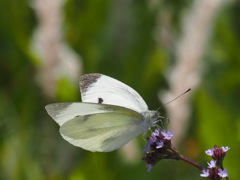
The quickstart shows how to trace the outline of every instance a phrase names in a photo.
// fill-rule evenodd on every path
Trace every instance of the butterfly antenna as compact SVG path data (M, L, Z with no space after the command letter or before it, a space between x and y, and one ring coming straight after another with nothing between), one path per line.
M157 109L157 111L162 108L162 107L167 105L174 101L183 95L187 93L192 89L190 88L183 93L178 96L170 101L164 104Z

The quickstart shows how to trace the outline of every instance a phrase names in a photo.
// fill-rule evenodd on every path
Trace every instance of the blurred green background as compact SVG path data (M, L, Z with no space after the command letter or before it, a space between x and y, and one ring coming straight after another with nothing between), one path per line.
M58 102L80 101L78 81L81 74L97 72L111 76L129 85L141 94L151 109L156 109L163 103L158 97L158 93L163 90L169 90L174 86L168 85L176 81L186 83L181 76L174 81L169 78L169 71L182 62L179 54L184 53L188 58L196 52L195 65L189 64L193 68L186 77L191 77L191 72L197 72L196 84L189 96L190 112L187 129L184 137L177 146L183 154L205 166L210 159L204 154L205 150L211 148L215 145L231 147L225 159L224 163L231 179L239 179L240 141L240 24L239 16L240 8L240 1L234 0L230 1L198 0L193 1L161 0L70 0L62 1L30 0L0 0L0 175L0 179L5 180L32 179L36 180L47 179L51 180L58 179L80 180L97 179L103 180L120 179L132 180L155 179L170 179L174 180L199 179L200 171L182 162L169 161L163 160L154 167L150 173L146 172L145 164L141 159L143 154L144 142L140 136L125 148L108 153L92 153L73 146L62 139L58 131L59 127L47 114L44 107L48 104ZM198 43L186 48L182 42L187 38L196 42L204 41L203 45L198 47ZM195 35L188 33L188 22L193 28L200 24L199 29L193 31ZM199 18L202 21L194 21L194 17Z

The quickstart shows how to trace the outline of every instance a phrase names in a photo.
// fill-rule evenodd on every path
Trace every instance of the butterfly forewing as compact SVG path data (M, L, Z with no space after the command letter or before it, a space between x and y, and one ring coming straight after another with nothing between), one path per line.
M119 106L127 107L134 110L139 112L147 110L148 108L145 102L142 98L135 90L123 83L117 80L107 76L101 74L95 73L93 74L88 74L81 76L80 81L80 86L82 101L85 102L99 103L106 104L118 105Z

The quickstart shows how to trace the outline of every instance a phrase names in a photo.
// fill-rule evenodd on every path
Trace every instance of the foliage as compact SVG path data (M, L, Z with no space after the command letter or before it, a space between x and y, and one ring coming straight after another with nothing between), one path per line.
M44 91L43 82L41 74L43 68L41 59L33 50L32 45L33 33L38 24L35 12L31 5L32 1L0 0L0 156L0 179L9 179L13 180L24 179L67 179L71 180L80 179L170 179L174 180L201 179L200 172L179 162L159 162L150 174L146 172L145 164L141 160L144 143L140 136L137 140L137 159L132 162L119 150L109 153L90 153L75 147L64 141L58 133L58 126L47 114L44 108L46 104L63 101L80 101L77 85L73 86L67 77L57 80L55 94L50 98ZM169 21L173 40L181 37L181 19L185 10L191 8L191 4L186 1L181 4L177 1L163 1L152 7L147 0L137 1L117 0L113 1L107 0L102 1L98 0L67 0L63 6L63 20L64 41L78 54L82 57L83 73L99 72L114 77L129 85L142 95L151 109L157 109L161 104L158 99L158 92L168 88L167 79L165 70L173 65L175 61L174 47L159 44L154 36L159 18L165 16L168 10L171 15ZM239 177L238 163L240 147L240 70L240 44L239 1L234 1L223 6L214 19L206 50L202 62L201 84L191 95L192 99L190 128L185 139L179 147L185 155L195 159L199 162L205 162L204 149L212 148L214 144L231 147L225 159L225 167L228 171L230 178L235 179Z

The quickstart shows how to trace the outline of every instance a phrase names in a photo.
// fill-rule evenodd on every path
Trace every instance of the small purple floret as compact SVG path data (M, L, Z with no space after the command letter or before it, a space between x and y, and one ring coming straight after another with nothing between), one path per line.
M155 141L155 137L150 137L147 139L148 143L149 144L153 143Z
M215 168L216 166L216 161L215 160L211 160L208 164L207 162L208 166L208 168Z
M165 130L161 131L161 133L164 137L164 139L169 140L171 139L174 134L170 129L167 131Z
M146 166L147 168L147 172L150 172L152 168L152 165L151 164L147 164Z
M228 176L228 174L226 170L226 169L221 170L223 169L218 169L218 175L223 178L224 178Z
M156 142L156 148L159 149L163 147L164 144L161 140L160 142Z
M228 146L224 147L222 145L222 149L225 153L226 152L230 149Z
M159 136L160 134L159 129L155 129L154 133L153 131L152 134L153 138L155 136Z
M206 154L210 156L213 156L213 149L209 149L205 151Z
M143 152L147 152L151 149L150 148L148 144L146 145L145 146L145 147L143 151Z
M199 175L202 177L208 177L209 175L209 170L207 169L203 170L202 169L202 174Z

